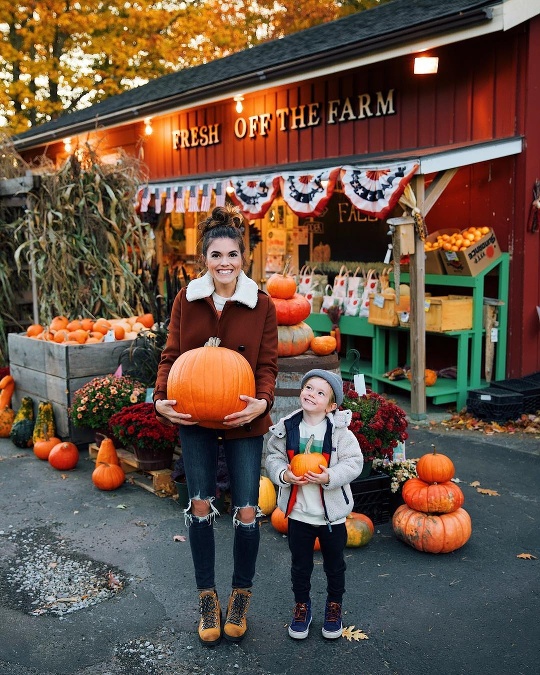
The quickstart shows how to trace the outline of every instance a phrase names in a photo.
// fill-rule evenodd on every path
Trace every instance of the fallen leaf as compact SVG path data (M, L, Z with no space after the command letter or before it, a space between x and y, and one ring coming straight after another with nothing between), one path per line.
M173 541L184 542L186 541L186 536L182 535L174 535L173 537Z
M480 486L480 482L478 481L473 481L473 482L469 484L472 487L476 487Z
M462 480L456 477L452 478L451 481L455 483L459 483L463 482Z
M119 590L123 588L123 585L121 581L116 577L112 571L108 571L108 587L112 590Z
M148 527L148 525L146 522L142 521L134 521L134 525L140 527Z
M500 496L500 495L497 491L489 489L481 488L477 487L477 492L481 494L484 494L492 496Z
M356 641L365 640L369 639L367 635L360 629L355 629L355 625L343 628L342 637L343 637L350 641L354 640Z
M535 560L538 558L537 557L529 553L521 553L516 556L517 558L529 560Z
M67 474L61 474L61 478L62 480L66 480L68 478Z
M115 507L118 509L125 509L127 508L125 504L119 504Z

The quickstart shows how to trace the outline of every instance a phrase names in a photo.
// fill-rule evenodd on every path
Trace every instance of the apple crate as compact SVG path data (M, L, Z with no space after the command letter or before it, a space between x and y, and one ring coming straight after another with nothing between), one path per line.
M387 523L390 519L391 477L382 472L372 471L371 475L366 478L361 479L357 479L351 482L351 488L354 502L353 511L357 513L361 513L367 516L372 520L374 524Z
M426 331L433 332L442 332L460 330L468 330L472 329L473 314L473 300L471 296L447 295L449 296L440 296L426 297L426 308L425 325Z
M399 325L399 317L395 305L395 296L386 296L382 294L377 294L369 293L369 308L368 323L376 325L389 326L395 326Z

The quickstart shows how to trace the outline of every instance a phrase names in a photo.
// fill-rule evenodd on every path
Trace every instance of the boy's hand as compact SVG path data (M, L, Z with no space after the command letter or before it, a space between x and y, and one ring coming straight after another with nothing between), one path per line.
M322 469L321 473L315 473L311 471L306 472L304 476L308 483L311 483L323 485L328 483L330 479L329 475L324 465L318 465Z
M295 475L292 471L289 463L286 470L283 475L283 481L290 484L303 485L309 484L305 476L300 477Z

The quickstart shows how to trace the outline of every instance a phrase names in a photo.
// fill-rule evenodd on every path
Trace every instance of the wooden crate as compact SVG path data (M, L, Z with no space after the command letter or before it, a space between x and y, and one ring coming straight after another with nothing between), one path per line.
M395 297L387 297L381 294L369 294L369 311L368 322L371 324L386 326L397 326L399 323L399 318L395 308Z
M473 310L473 299L469 296L448 295L444 296L426 298L426 303L429 307L426 312L426 331L435 332L440 332L460 330L468 330L472 329Z
M18 407L23 396L29 396L33 399L36 411L38 402L47 400L52 402L57 430L57 435L63 439L69 439L78 444L88 443L94 440L94 431L90 429L75 427L69 418L68 411L74 392L94 377L114 373L118 367L119 357L130 341L122 341L84 345L66 345L29 338L24 335L11 333L8 337L10 371L15 380L14 407Z

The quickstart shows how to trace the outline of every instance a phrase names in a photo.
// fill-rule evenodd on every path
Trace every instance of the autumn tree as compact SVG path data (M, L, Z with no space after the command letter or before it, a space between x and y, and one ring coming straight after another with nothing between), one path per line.
M35 125L70 111L84 107L168 73L210 61L276 38L376 5L386 0L278 0L171 0L167 2L144 0L26 0L0 0L0 119L11 133L19 133Z

